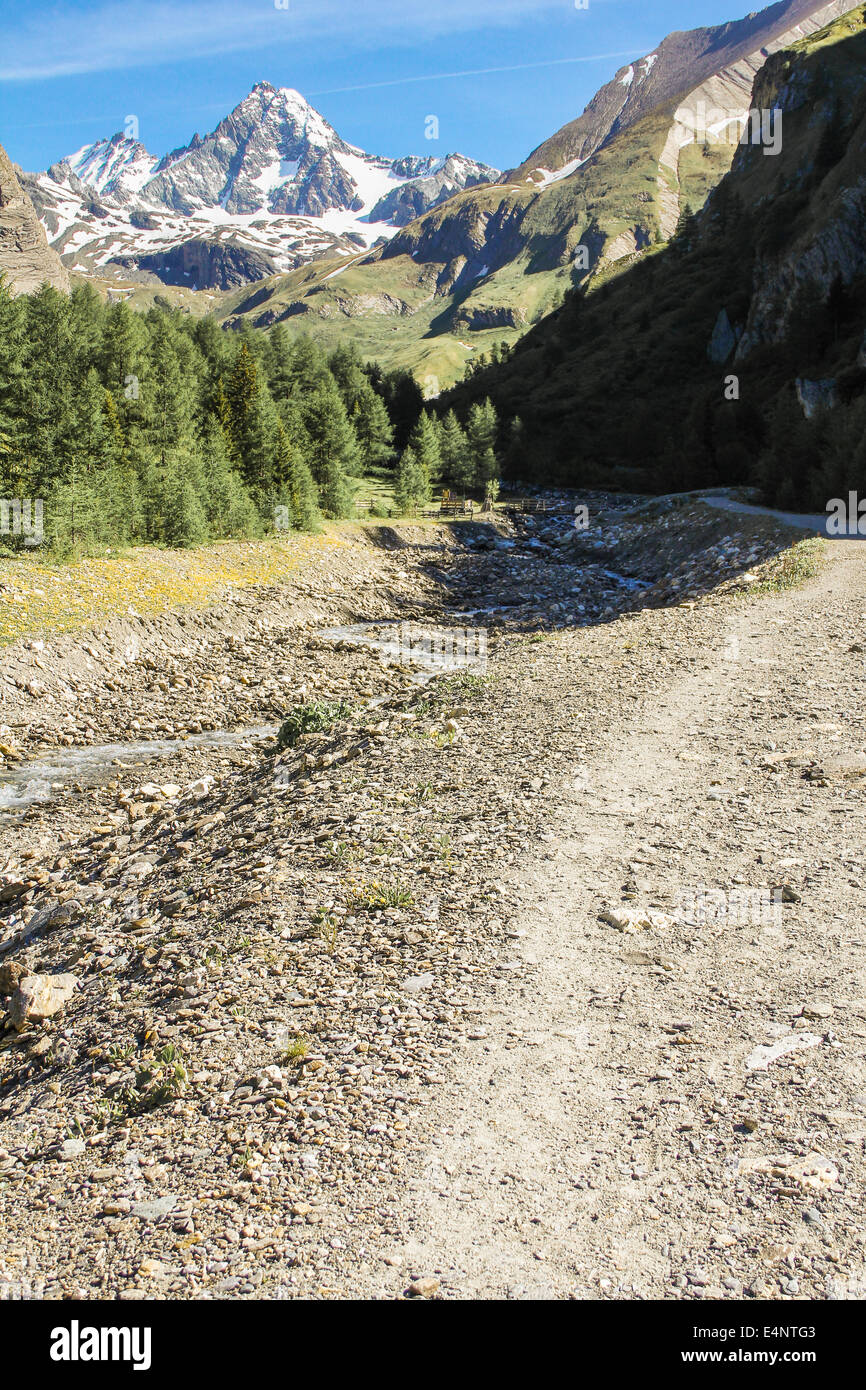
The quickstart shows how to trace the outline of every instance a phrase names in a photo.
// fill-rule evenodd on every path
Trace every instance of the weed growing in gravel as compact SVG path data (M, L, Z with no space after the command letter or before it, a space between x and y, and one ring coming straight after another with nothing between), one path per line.
M281 1048L281 1060L285 1063L296 1063L302 1060L309 1054L309 1044L307 1039L299 1035L291 1037L284 1035Z
M314 702L293 707L280 729L277 740L278 750L295 747L299 739L306 733L327 731L339 722L350 718L353 713L353 707L345 701L336 702Z
M414 900L410 890L398 881L390 882L369 881L351 885L348 894L349 905L357 911L373 911L393 907L401 908L411 906Z
M120 1124L125 1114L123 1106L116 1101L110 1100L103 1100L96 1103L94 1107L94 1122L97 1130L103 1130L108 1128L113 1124Z
M152 1061L144 1063L138 1071L134 1084L124 1088L121 1098L128 1111L133 1114L141 1114L154 1109L170 1101L178 1099L185 1093L189 1080L187 1068L180 1049L174 1044L166 1044L155 1055Z
M339 930L338 920L332 914L326 913L317 914L316 923L319 935L332 955L336 949Z
M488 676L479 676L464 671L455 675L438 678L425 696L417 701L413 707L415 713L418 717L439 712L442 707L457 703L460 697L468 697L479 693L490 685L492 678ZM408 733L423 737L423 732L410 729Z
M243 1149L234 1154L231 1161L234 1165L238 1167L243 1175L250 1178L258 1165L257 1156L250 1145L246 1144Z
M455 695L480 693L490 682L491 677L475 675L467 672L463 672L455 675L442 678L437 684L435 693L443 698L452 699Z
M446 835L435 837L434 843L436 847L435 853L449 867L453 861L453 852L452 843L450 837Z
M362 848L345 841L331 841L326 847L328 855L339 865L350 865L364 856Z
M438 748L442 748L450 746L454 744L456 740L456 733L452 730L433 730L429 735Z

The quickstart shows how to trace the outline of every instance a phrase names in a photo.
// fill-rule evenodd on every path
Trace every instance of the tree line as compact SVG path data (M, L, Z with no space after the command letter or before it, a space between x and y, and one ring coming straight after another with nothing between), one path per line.
M105 303L91 285L77 286L68 298L46 286L31 296L13 297L0 278L0 498L43 500L44 542L59 554L140 543L187 546L233 537L255 537L285 526L312 531L325 519L353 517L356 497L366 478L391 483L399 509L412 510L429 500L436 481L462 488L482 487L497 474L497 419L490 402L474 404L463 425L452 411L441 421L428 406L412 373L363 362L353 347L340 347L329 355L307 336L293 338L281 324L266 333L249 327L225 333L213 318L195 318L167 306L136 313L125 300Z

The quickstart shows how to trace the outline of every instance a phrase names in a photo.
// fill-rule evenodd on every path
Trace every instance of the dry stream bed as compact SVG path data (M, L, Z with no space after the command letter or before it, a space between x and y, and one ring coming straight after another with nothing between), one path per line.
M842 547L802 589L757 593L785 564L786 533L766 518L731 519L699 506L637 508L596 496L589 533L575 534L565 497L551 516L485 528L359 528L281 585L233 590L201 612L118 618L91 633L36 637L6 650L1 669L0 980L7 1015L0 1045L0 1279L7 1297L526 1297L855 1297L864 1290L860 1220L866 1094L862 965L863 786L846 750L864 751L864 701L852 627L866 611L863 565ZM439 674L399 663L392 646L398 624L484 627L487 662ZM784 896L770 922L696 921L681 909L685 892L739 885ZM273 734L297 706L331 708L322 728L279 750ZM765 1068L746 1066L756 1048L787 1043Z

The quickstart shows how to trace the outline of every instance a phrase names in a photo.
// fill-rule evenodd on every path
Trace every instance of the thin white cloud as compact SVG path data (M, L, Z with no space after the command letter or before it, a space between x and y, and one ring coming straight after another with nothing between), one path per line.
M502 28L535 17L540 25L563 15L564 0L415 0L295 0L288 0L288 8L278 8L274 0L128 0L96 0L81 6L15 6L19 13L0 29L0 80L8 82L44 79L101 71L140 67L227 53L327 41L345 50L404 44L480 28Z
M310 99L328 95L360 91L440 80L521 71L565 65L610 60L621 57L635 58L638 54L635 49L503 66L489 67L404 77L363 84L313 91L306 94Z

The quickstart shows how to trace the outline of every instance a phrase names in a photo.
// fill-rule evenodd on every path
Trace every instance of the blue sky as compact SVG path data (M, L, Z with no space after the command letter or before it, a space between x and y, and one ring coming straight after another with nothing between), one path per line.
M651 50L667 32L738 19L747 8L742 0L641 0L571 0L55 0L0 0L0 143L23 168L38 169L96 139L122 128L127 116L137 115L141 141L159 155L214 127L260 79L299 89L347 140L379 155L459 151L504 169L520 162L538 143L581 112L592 95L622 64ZM439 142L425 140L425 119L439 117Z

